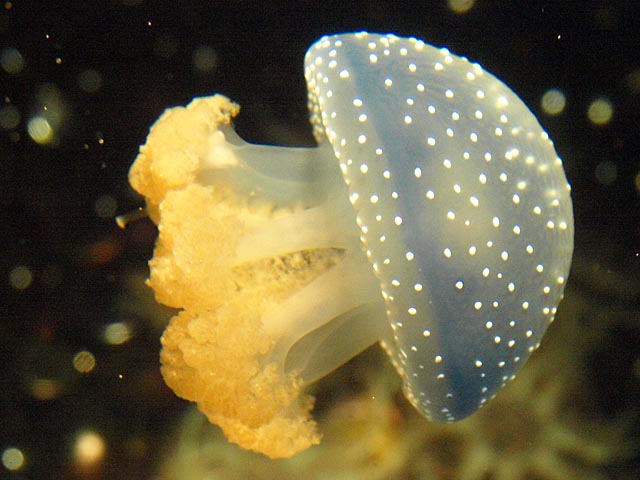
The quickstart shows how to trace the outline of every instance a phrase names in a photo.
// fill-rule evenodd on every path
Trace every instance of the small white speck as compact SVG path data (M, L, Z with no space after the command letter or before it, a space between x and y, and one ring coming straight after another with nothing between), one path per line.
M402 223L403 222L402 217L398 216L396 216L395 215L394 220L395 225L400 226Z
M421 178L422 172L421 168L420 167L416 167L414 170L414 176L417 178Z
M450 248L445 248L443 252L445 257L447 258L451 258L452 254L452 253Z

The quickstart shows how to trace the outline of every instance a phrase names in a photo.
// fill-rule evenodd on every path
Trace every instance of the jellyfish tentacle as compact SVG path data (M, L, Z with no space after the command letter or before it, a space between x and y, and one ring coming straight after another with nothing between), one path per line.
M335 164L333 150L328 142L319 147L287 147L253 144L246 142L234 132L230 126L226 125L211 136L209 148L201 160L197 181L204 185L232 185L236 195L277 208L297 206L307 207L319 204L326 200L329 186L340 182L341 176Z
M332 357L335 361L328 361L324 366L324 371L331 371L359 352L380 339L383 332L387 327L384 314L378 281L373 274L363 275L362 263L366 261L358 255L347 255L344 260L263 316L262 321L265 332L272 338L279 339L273 351L273 357L280 364L284 365L284 361L291 347L306 336L308 356L312 355L315 348L309 347L313 343L319 344L329 334L327 330L323 331L318 329L329 323L328 319L333 320L344 320L349 317L341 317L363 305L375 304L375 310L382 313L378 319L372 317L367 329L360 332L366 337L353 344L349 341L340 347L344 350L346 344L350 344L351 352L334 355L330 353L327 357ZM303 366L309 360L300 358L295 362ZM293 365L290 361L289 368L298 369L299 365ZM315 334L317 339L312 340Z
M257 229L248 232L241 238L237 250L237 262L248 261L260 258L275 256L303 250L326 248L332 248L346 250L359 247L358 231L356 227L353 212L346 208L340 208L335 201L323 205L286 214L273 220Z

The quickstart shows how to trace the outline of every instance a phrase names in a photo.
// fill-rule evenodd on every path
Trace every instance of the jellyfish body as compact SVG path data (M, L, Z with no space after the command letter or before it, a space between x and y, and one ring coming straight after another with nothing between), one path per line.
M379 340L402 378L406 396L418 410L433 421L458 421L481 407L509 381L535 349L556 312L568 274L573 246L572 205L562 164L544 130L520 99L504 84L475 64L413 38L359 33L323 37L311 47L304 58L312 125L318 148L284 148L247 144L235 134L230 123L239 108L223 96L195 99L189 106L170 109L157 121L130 172L130 182L144 197L160 232L149 279L159 301L183 310L163 334L162 371L166 382L179 395L195 402L211 421L221 426L231 441L273 457L288 457L320 440L309 414L313 400L301 394L303 387Z
M355 209L365 251L380 283L394 340L385 344L405 382L405 392L412 403L432 420L456 421L475 411L511 379L538 343L557 310L569 269L573 243L573 218L570 191L561 163L548 136L523 102L502 82L475 64L418 40L386 35L358 34L323 38L307 52L306 76L310 86L313 121L318 136L326 135L333 145Z

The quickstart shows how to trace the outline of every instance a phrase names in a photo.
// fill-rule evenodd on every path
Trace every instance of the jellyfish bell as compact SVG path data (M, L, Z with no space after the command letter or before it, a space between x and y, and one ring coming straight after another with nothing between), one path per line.
M320 440L310 413L312 401L302 389L378 340L382 344L402 378L407 399L430 420L445 422L460 420L481 407L509 381L537 347L548 324L552 322L566 282L573 248L573 218L569 187L562 166L550 140L529 109L506 85L476 64L416 39L364 33L325 36L309 48L304 61L316 148L270 147L246 143L233 132L231 122L240 107L221 95L196 99L187 106L167 110L153 126L129 174L132 186L147 198L147 209L160 228L149 281L159 301L184 310L172 320L163 336L162 371L166 382L179 396L196 402L211 421L222 427L230 441L275 458L288 457Z

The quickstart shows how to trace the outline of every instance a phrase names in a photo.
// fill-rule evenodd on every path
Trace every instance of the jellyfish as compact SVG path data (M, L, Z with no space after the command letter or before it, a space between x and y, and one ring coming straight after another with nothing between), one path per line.
M537 348L547 327L554 319L567 280L573 249L573 217L569 183L553 144L530 110L508 86L476 64L418 39L362 32L325 36L313 44L304 57L310 117L317 146L307 148L258 145L245 142L234 132L232 122L240 107L222 95L196 98L187 106L167 109L153 126L130 171L130 185L146 198L146 211L159 230L148 282L160 303L179 309L162 335L161 372L168 386L180 397L194 402L212 423L219 425L231 442L273 458L287 458L321 441L312 413L313 399L304 389L373 344L381 344L401 378L406 399L428 419L437 422L458 422L486 404L517 372Z

